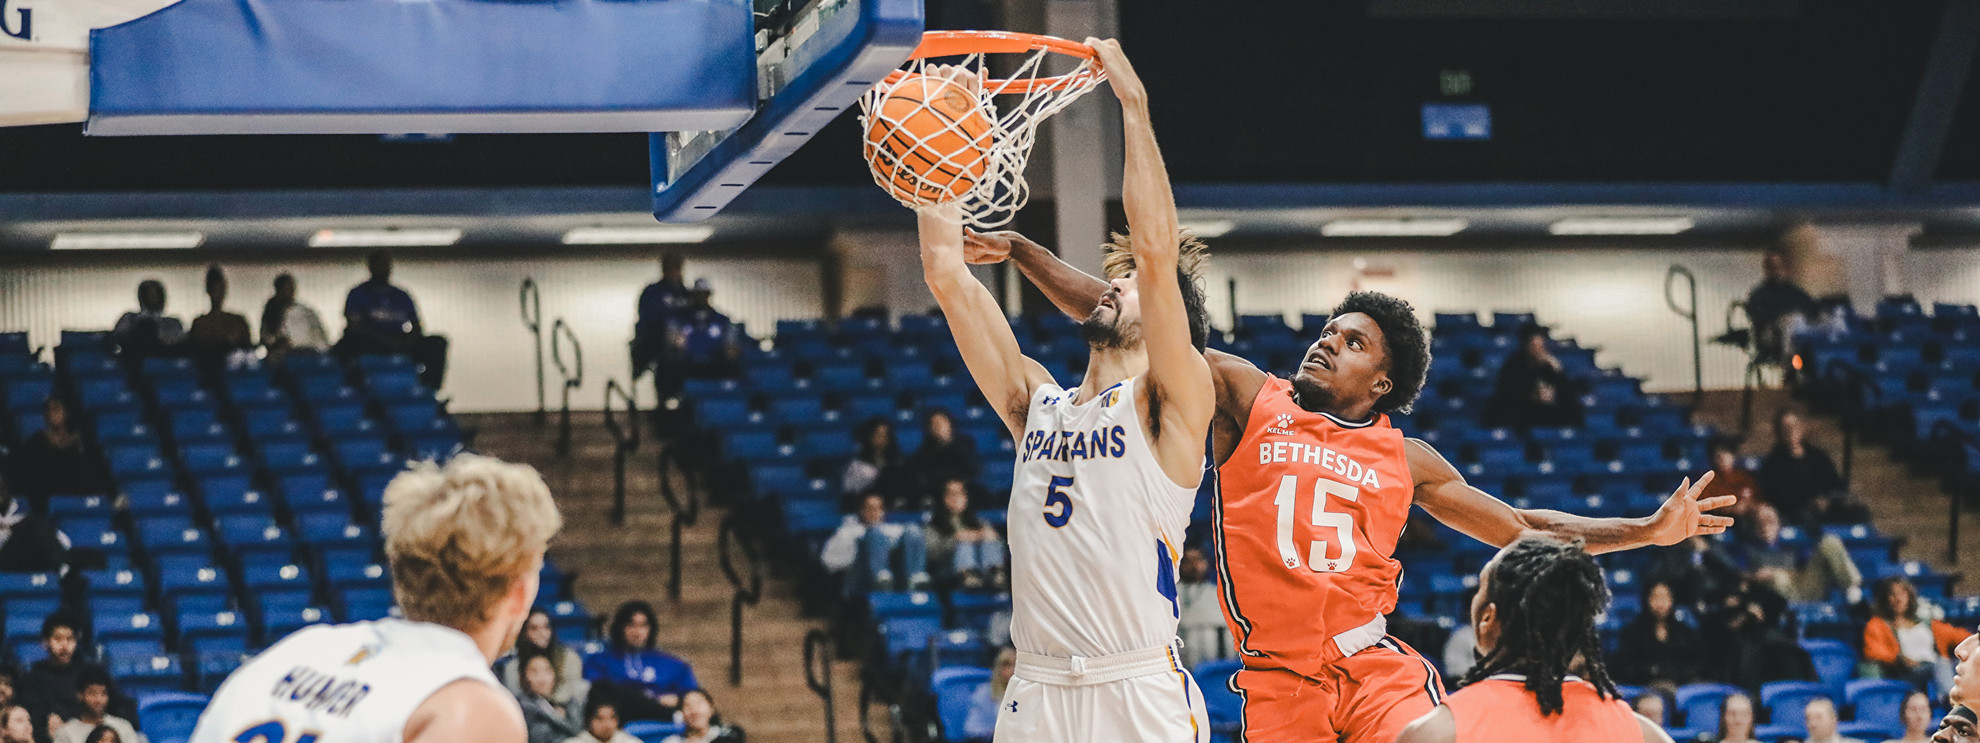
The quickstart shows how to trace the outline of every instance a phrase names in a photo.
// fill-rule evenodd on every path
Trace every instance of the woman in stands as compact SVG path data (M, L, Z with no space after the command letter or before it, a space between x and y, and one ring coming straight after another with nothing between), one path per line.
M637 600L624 603L615 612L609 628L610 643L606 650L588 656L583 662L583 677L597 687L590 696L594 700L602 697L616 703L614 711L619 721L672 720L679 706L681 693L700 688L691 667L678 657L655 649L657 615L649 603Z
M683 694L681 704L681 720L685 728L683 732L664 739L661 743L745 743L746 733L740 728L723 722L708 692L698 689Z
M49 496L58 494L73 495L102 493L105 489L101 480L96 474L95 460L77 429L75 420L66 401L58 396L50 396L44 404L44 428L27 439L13 456L16 481L22 494L34 500L40 511Z
M968 435L957 430L953 416L947 410L937 409L928 412L925 418L922 442L908 462L908 467L916 481L916 498L931 495L939 496L949 479L959 479L966 483L975 481L981 470L976 444Z
M532 654L544 655L551 661L557 680L554 691L545 696L558 706L574 703L581 704L589 689L589 684L584 677L583 658L555 637L550 615L543 608L535 608L530 613L516 641L514 655L502 664L497 671L506 687L520 696L527 690L521 667L522 660Z
M943 484L941 499L926 526L927 563L938 585L972 590L1005 585L1005 546L995 527L982 521L970 507L970 496L966 481L952 477Z
M1626 683L1652 686L1664 693L1673 693L1678 686L1697 680L1702 642L1697 630L1676 618L1673 589L1667 582L1657 581L1649 584L1643 594L1643 610L1622 629L1614 662L1617 677Z
M1712 743L1760 743L1753 735L1755 728L1755 712L1751 698L1744 694L1733 694L1724 698L1720 706L1718 733L1716 737L1705 739Z
M34 721L34 716L24 707L17 705L8 705L0 709L0 743L36 743L38 736Z
M107 726L98 726L88 734L82 743L139 743L136 741L122 741L115 729Z
M552 656L534 650L523 650L512 665L523 667L524 688L516 694L528 732L528 743L558 743L579 735L585 728L583 713L584 696L558 701L552 698L562 678Z
M1902 737L1886 741L1886 743L1930 743L1930 736L1936 731L1936 722L1933 718L1931 699L1925 692L1915 690L1906 696L1901 708L1900 719L1904 726L1904 733Z
M856 455L845 467L841 480L841 493L853 498L876 489L881 493L890 510L919 510L903 508L907 488L903 487L907 474L892 427L886 420L875 417L860 423L853 432L858 447ZM857 510L857 501L842 504L842 511L852 512Z
M1953 650L1968 634L1945 622L1932 620L1922 609L1915 587L1900 575L1882 580L1876 585L1871 619L1865 625L1862 644L1864 659L1879 665L1885 677L1907 681L1922 690L1931 682L1939 689L1951 689L1953 670Z

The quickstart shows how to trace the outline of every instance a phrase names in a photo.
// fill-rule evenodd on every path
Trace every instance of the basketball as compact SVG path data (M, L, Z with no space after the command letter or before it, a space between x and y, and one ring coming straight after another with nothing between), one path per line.
M931 75L915 74L907 76L887 91L868 116L863 147L876 180L897 199L913 205L929 205L957 200L974 189L986 170L985 150L989 147L991 123L978 99L959 82Z

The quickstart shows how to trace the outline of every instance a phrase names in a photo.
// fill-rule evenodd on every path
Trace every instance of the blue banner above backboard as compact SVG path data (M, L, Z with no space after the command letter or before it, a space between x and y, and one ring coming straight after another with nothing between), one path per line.
M1482 104L1425 103L1422 107L1422 128L1424 138L1428 140L1490 140L1492 135L1491 115L1489 106Z

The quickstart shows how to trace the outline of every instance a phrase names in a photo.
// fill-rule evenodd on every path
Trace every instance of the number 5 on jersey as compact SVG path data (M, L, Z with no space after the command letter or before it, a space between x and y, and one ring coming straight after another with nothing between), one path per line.
M1352 514L1326 511L1328 495L1358 502L1359 487L1317 477L1313 487L1310 523L1315 529L1328 528L1333 530L1333 539L1317 539L1310 542L1305 559L1306 566L1316 572L1343 572L1352 565L1358 549L1353 540L1354 522ZM1293 540L1295 504L1298 494L1298 476L1285 474L1274 501L1277 508L1277 540L1283 563L1287 569L1297 569L1301 564L1301 557ZM1327 557L1330 542L1338 546L1339 556L1331 559Z
M1048 487L1048 491L1044 504L1043 517L1046 523L1055 528L1064 527L1070 520L1074 511L1074 504L1065 489L1073 485L1074 479L1070 477L1053 476Z

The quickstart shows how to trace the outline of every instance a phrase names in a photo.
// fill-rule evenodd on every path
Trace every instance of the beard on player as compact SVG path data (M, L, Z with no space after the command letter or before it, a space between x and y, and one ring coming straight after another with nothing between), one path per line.
M1130 318L1121 310L1119 302L1120 293L1117 287L1105 293L1095 308L1079 326L1081 337L1092 350L1126 351L1139 346L1141 342L1139 318Z

